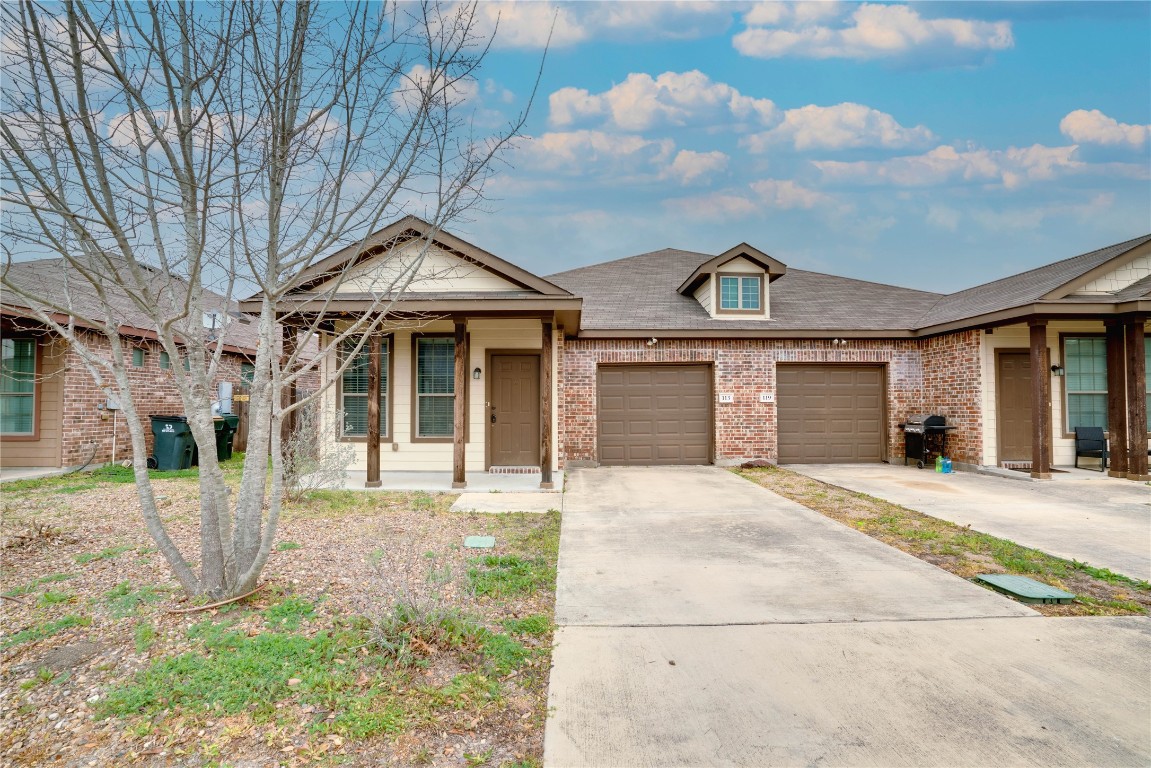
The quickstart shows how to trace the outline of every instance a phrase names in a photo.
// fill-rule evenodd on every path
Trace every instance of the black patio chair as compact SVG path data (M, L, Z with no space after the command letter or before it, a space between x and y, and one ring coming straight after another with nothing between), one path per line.
M1108 455L1107 443L1102 427L1085 427L1079 426L1074 428L1075 438L1075 468L1079 467L1079 458L1098 458L1101 462L1099 471L1105 471L1107 467Z

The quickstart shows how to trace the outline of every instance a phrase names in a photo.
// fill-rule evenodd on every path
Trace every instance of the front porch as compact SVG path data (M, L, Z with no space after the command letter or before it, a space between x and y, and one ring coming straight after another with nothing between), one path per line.
M388 471L379 473L377 484L369 485L367 470L350 470L343 483L329 487L350 490L456 492L461 491L455 485L452 471ZM564 471L552 472L552 489L541 488L541 473L527 474L503 474L476 471L478 472L465 472L464 481L468 493L514 494L525 493L562 494Z

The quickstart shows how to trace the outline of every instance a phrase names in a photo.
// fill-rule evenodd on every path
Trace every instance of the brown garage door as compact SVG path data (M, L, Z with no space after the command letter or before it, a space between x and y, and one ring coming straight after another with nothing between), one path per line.
M598 385L598 416L599 462L604 465L710 464L711 426L711 368L706 365L682 366L604 366L599 368Z
M799 365L779 364L777 368L778 453L780 463L835 463L878 462L883 459L883 370L881 366Z

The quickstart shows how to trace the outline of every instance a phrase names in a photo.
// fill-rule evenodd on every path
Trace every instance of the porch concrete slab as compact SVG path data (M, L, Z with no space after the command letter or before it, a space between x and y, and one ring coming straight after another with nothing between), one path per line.
M1038 617L1033 610L899 551L724 470L710 467L676 467L668 468L618 468L570 471L565 495L557 594L556 623L568 626L601 626L704 625L872 621L1010 616Z
M492 474L485 472L465 472L466 489L452 489L452 472L381 472L381 484L379 488L365 489L366 471L349 471L343 484L337 487L354 490L417 490L451 492L458 493L465 491L475 493L503 492L522 493L556 493L563 488L564 472L553 472L554 490L539 489L540 474Z
M1151 762L1151 623L1145 617L997 619L839 624L700 627L561 627L556 635L544 762L549 767L745 765L928 766L988 765L1037 766L1142 766Z
M861 464L857 465L787 465L786 468L827 483L880 498L927 515L959 524L1067 559L1073 559L1139 579L1151 580L1151 488L1145 483L1109 478L1097 472L1079 480L1074 472L1054 482L1020 480L969 472L945 474L896 465Z
M450 509L456 512L506 513L513 512L544 513L554 510L562 512L563 493L486 492L469 492L461 494Z

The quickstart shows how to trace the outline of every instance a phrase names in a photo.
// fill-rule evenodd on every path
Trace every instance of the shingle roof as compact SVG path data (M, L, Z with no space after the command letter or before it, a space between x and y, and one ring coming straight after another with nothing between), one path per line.
M952 322L1025 305L1038 301L1047 294L1125 252L1151 241L1151 233L1140 237L961 291L944 296L919 318L913 321L914 326L922 328ZM1115 301L1124 300L1115 295L1096 297L1095 301ZM1136 294L1133 298L1137 298L1143 294Z
M903 329L941 298L939 294L789 268L769 289L769 320L713 319L693 297L681 295L675 289L710 255L673 249L666 249L550 275L547 279L583 298L582 328L588 330L713 330L720 331L743 330L880 330Z
M62 258L11 263L7 273L8 281L35 294L54 298L56 304L71 308L79 324L85 319L101 323L105 320L103 304L94 287ZM147 314L117 282L109 269L108 279L101 284L114 320L119 326L155 332L155 325ZM256 322L242 323L232 318L219 335L224 344L248 351L256 350L258 334ZM236 311L236 302L226 302L224 297L208 291L205 309L209 311ZM151 288L159 294L164 285L176 279L158 270L147 268ZM4 290L3 304L15 308L30 307L24 298L10 290ZM201 317L188 318L189 322L202 322Z

